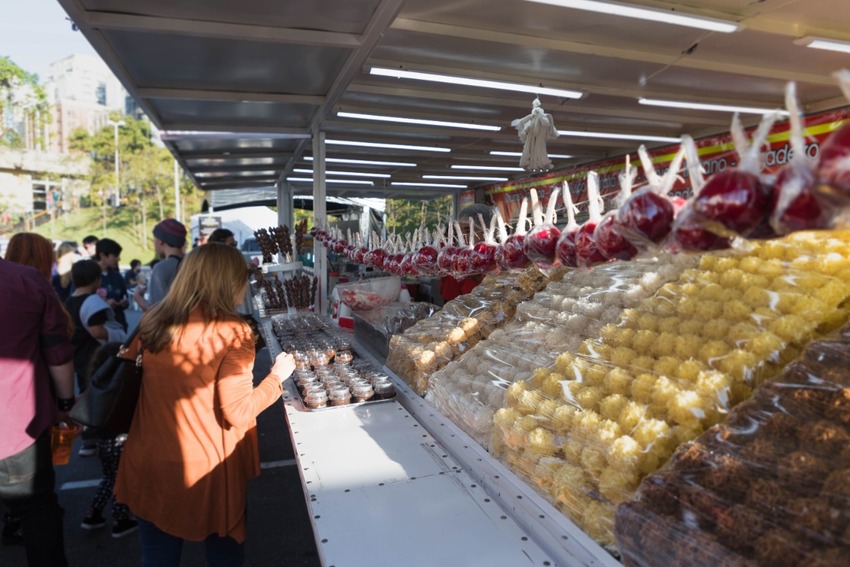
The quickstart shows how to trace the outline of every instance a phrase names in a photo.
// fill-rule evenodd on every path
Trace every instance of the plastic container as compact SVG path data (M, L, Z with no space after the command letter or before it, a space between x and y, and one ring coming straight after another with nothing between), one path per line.
M359 383L351 386L354 402L363 402L371 400L374 396L374 391L372 385L368 383Z
M395 275L389 277L375 278L353 283L341 284L336 287L339 293L341 301L354 311L361 311L373 309L396 301L399 295L401 287L401 279Z
M348 405L351 400L351 393L348 387L341 385L333 388L329 394L329 399L332 406L337 406Z
M54 465L65 465L69 463L71 455L73 442L78 430L64 422L60 422L53 426L51 432L51 443L52 461Z
M353 358L352 352L344 350L340 350L342 351L337 351L335 358L335 364L346 364L350 363Z
M378 380L373 383L374 395L374 400L384 400L394 398L396 394L395 388L392 382L388 379L386 380Z
M307 407L311 409L318 409L327 407L328 399L328 395L324 387L313 389L311 389L306 392L304 396L304 402Z

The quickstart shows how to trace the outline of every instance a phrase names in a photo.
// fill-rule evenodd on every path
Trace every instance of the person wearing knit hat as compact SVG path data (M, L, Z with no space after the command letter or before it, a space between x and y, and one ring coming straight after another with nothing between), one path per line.
M155 252L162 261L158 262L152 271L149 281L149 299L145 301L144 294L145 290L144 286L138 286L134 298L144 312L166 296L185 253L187 231L185 226L175 219L169 218L158 223L153 230Z

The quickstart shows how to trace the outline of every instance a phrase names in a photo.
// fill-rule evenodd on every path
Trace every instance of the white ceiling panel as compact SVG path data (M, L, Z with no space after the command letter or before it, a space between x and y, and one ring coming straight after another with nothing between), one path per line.
M390 168L391 181L410 181L426 174L450 174L450 165L465 162L515 164L518 159L490 156L490 150L518 151L522 148L510 121L528 114L534 95L372 76L368 70L378 66L579 90L585 95L579 100L540 97L560 129L676 136L687 133L699 136L728 132L731 115L726 113L658 108L638 104L639 97L770 107L781 105L786 81L796 80L801 103L810 112L846 105L830 73L850 64L849 56L806 48L794 42L805 35L850 41L850 23L846 0L765 0L749 2L730 0L634 0L630 4L741 22L743 30L728 34L561 8L522 0L248 0L237 3L226 0L153 0L139 4L118 0L58 0L160 129L207 131L203 138L168 138L167 145L201 188L225 190L227 183L255 186L273 171L282 180L313 150L309 135L323 130L328 138L448 147L446 154L327 145L328 157L416 162L416 168ZM549 144L550 153L572 154L576 158L555 160L558 168L634 151L639 142L561 137ZM494 133L338 117L338 111L502 126ZM347 164L346 169L369 171L368 167ZM380 186L369 190L384 195L391 191ZM240 138L215 132L244 132Z

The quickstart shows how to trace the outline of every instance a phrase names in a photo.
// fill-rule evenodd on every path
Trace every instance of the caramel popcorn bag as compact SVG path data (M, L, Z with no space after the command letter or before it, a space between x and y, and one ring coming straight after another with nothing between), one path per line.
M742 243L742 249L704 254L696 267L685 269L675 282L664 284L654 295L642 299L635 307L625 309L618 321L602 326L597 337L583 341L578 349L562 352L551 365L538 368L528 380L513 383L507 390L506 406L495 413L491 452L532 483L589 535L605 546L614 545L614 515L616 506L632 499L642 479L658 470L681 444L695 439L711 427L725 420L732 408L749 399L754 389L780 372L808 343L847 322L850 293L850 232L806 232L771 241Z

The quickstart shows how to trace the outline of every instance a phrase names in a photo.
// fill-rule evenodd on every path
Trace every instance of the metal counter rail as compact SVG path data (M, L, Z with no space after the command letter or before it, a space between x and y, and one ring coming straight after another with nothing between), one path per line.
M469 566L576 565L582 563L575 558L561 562L554 560L496 501L469 472L444 449L404 406L395 401L310 411L304 409L291 378L284 381L284 406L322 565L330 567L399 565L429 567L435 565ZM281 351L267 318L260 324L273 357Z

